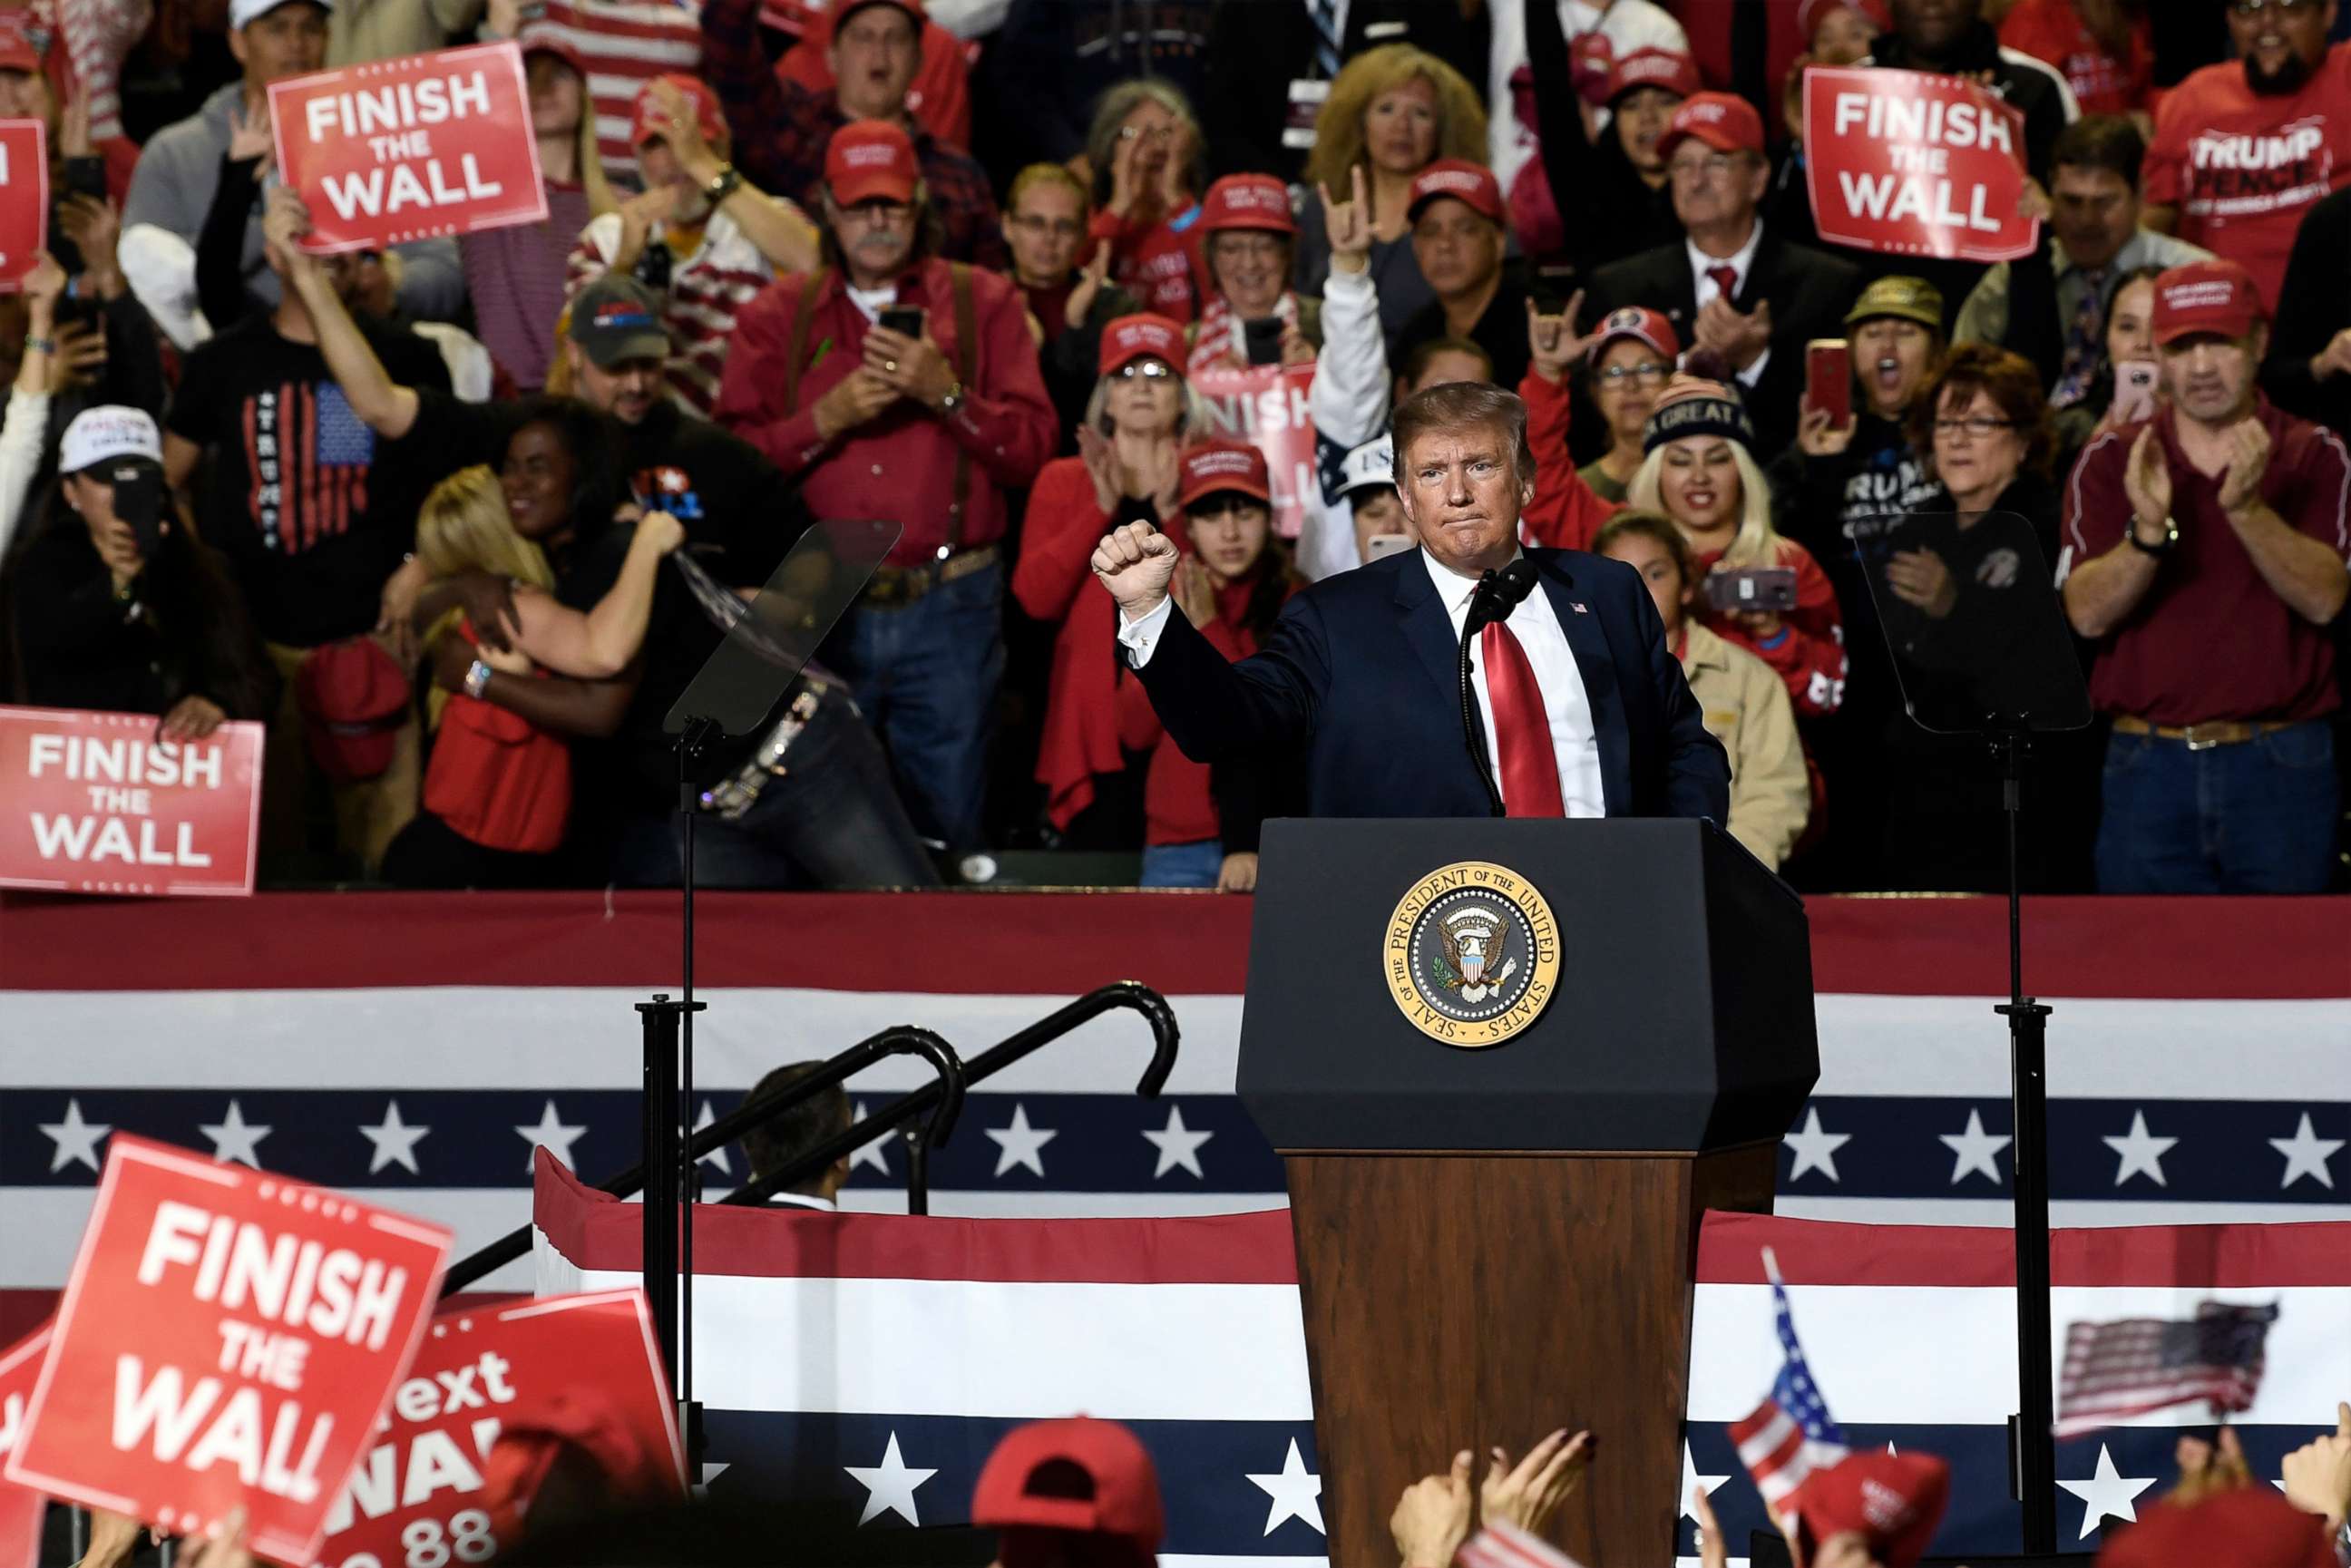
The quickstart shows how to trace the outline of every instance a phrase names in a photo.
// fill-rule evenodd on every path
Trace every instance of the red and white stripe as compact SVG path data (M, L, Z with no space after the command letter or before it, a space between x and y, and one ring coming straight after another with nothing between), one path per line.
M1752 1414L1729 1427L1737 1451L1769 1508L1777 1512L1813 1471L1811 1448L1801 1427L1773 1399L1767 1398Z
M674 395L685 405L706 417L716 406L727 347L740 308L773 279L773 267L734 221L722 213L710 214L699 248L674 264L662 315L673 343L667 375ZM621 241L622 225L618 214L608 214L592 220L582 232L567 264L567 293L573 295L607 271Z
M632 189L640 183L629 130L634 99L647 80L668 71L698 74L702 55L698 0L548 0L543 23L579 52L587 71L587 89L608 177Z
M1455 1557L1455 1568L1583 1568L1577 1561L1557 1548L1504 1521L1490 1523L1461 1547Z

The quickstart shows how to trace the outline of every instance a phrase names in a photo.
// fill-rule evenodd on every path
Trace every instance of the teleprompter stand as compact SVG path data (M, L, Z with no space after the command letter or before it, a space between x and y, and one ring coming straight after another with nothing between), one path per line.
M2022 1506L2022 1542L2028 1554L2055 1551L2055 1495L2047 1138L2046 1028L2052 1009L2023 992L2020 838L2024 767L2033 735L2083 729L2091 720L2088 695L2047 562L2028 520L2011 512L1923 513L1863 518L1853 525L1854 541L1886 639L1909 718L1932 734L1981 736L1998 768L2005 842L2010 994L1994 1010L2007 1020L2012 1051L2013 1218L2017 1283L2018 1409L2009 1422L2011 1491Z
M637 1006L643 1039L643 1281L659 1344L672 1378L691 1478L698 1473L704 1439L698 1403L693 1398L692 1327L693 1227L698 1166L690 1150L694 1099L693 1034L695 1015L706 1006L695 999L695 821L703 804L695 780L698 762L728 740L758 734L836 622L857 598L900 535L895 522L830 519L814 524L791 549L763 588L747 601L684 556L674 563L718 636L716 648L664 717L664 732L674 737L679 791L677 805L682 898L682 988L677 998L662 992Z

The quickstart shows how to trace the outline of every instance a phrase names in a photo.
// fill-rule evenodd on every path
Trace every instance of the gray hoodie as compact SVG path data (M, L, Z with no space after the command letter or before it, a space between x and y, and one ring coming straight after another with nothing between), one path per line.
M243 82L231 82L210 96L197 113L156 132L142 150L130 188L121 223L126 232L138 225L152 225L181 237L190 251L184 277L174 266L164 277L146 268L130 277L142 302L159 321L187 317L197 294L192 255L214 195L231 137L230 114L243 101ZM418 319L450 320L462 312L465 293L458 248L453 237L408 242L394 247L403 258L398 301L408 315ZM279 280L266 263L261 202L257 198L246 223L242 268L248 289L273 308L279 298Z

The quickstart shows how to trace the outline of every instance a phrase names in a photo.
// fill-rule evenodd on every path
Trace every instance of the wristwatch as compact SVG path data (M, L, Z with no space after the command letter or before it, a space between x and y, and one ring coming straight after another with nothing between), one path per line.
M2151 543L2140 536L2137 517L2134 514L2126 529L2126 537L2131 544L2143 552L2151 556L2160 557L2168 553L2179 543L2179 532L2175 519L2168 514L2163 522L2163 533L2160 542Z
M959 381L952 383L938 403L935 412L941 418L951 417L959 407L964 398L965 391Z
M704 187L703 193L705 198L714 208L722 204L741 183L742 175L730 162L721 162L718 171Z
M493 673L492 668L477 657L471 664L465 677L464 685L466 695L478 700L483 698L489 680Z

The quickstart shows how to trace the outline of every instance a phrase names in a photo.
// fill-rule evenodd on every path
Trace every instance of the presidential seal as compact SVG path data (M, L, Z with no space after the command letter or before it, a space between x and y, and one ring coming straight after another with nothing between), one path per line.
M1383 956L1390 992L1410 1023L1435 1040L1464 1048L1489 1047L1512 1038L1534 1023L1556 990L1560 960L1558 931L1547 902L1527 880L1504 867L1480 861L1447 865L1419 879L1401 900L1387 924Z

